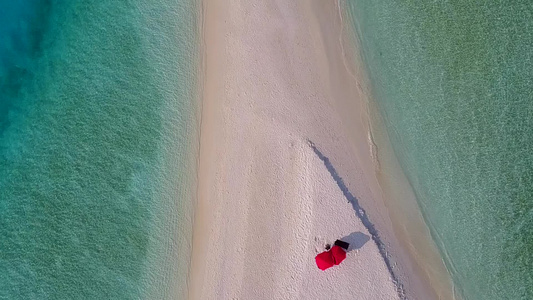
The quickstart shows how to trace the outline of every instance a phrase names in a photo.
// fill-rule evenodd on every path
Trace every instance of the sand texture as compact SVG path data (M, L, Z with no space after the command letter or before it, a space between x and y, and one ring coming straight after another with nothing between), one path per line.
M364 97L354 68L347 67L342 42L342 24L337 5L335 1L207 0L203 3L204 90L201 135L198 200L194 227L193 254L189 282L189 299L432 299L399 247L394 235L375 175L375 165L370 145ZM316 268L314 256L339 237L351 243L346 260L339 266L323 271Z

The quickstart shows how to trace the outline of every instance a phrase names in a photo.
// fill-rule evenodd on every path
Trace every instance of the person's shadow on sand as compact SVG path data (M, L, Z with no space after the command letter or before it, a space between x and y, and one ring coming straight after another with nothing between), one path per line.
M348 246L347 252L350 252L354 250L359 249L370 240L369 236L361 232L354 232L340 239L341 240L346 242L349 243L349 248Z

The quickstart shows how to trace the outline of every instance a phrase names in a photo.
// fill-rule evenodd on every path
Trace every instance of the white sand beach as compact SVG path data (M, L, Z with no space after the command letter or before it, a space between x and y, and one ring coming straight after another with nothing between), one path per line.
M419 275L395 236L376 176L376 168L370 145L367 110L357 69L346 64L342 24L336 1L234 0L204 0L202 20L204 59L204 73L198 197L194 226L191 269L189 276L189 299L437 299L425 280ZM322 272L315 266L315 255L324 250L325 245L341 238L351 243L346 260L337 266Z

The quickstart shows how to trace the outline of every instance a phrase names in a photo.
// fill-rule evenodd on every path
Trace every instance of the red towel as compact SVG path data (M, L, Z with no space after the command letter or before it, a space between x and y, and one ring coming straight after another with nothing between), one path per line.
M346 254L345 250L338 246L333 246L329 251L325 251L319 254L315 257L315 260L319 269L324 270L325 270L335 265L339 264L346 258Z

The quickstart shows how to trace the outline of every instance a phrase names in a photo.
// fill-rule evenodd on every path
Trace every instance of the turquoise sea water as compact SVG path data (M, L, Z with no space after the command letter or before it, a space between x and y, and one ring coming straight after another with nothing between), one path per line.
M362 54L371 82L372 93L382 115L395 152L414 190L425 219L451 273L457 293L467 300L533 299L533 2L528 0L506 1L377 1L347 0L347 8L352 15L362 48Z
M194 0L122 1L0 0L0 299L163 299L184 294L190 236L190 200L194 175L191 143L195 142L195 105L193 101L196 53L196 5Z

